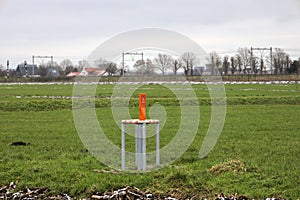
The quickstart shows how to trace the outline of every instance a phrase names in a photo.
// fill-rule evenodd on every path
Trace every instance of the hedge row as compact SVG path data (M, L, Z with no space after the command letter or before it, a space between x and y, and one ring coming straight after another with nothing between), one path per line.
M2 101L0 105L0 111L47 111L67 109L77 109L85 107L91 107L95 106L96 108L109 107L111 106L111 102L110 99L96 99L94 104L92 100L76 99L76 106L72 107L72 101L63 99L49 99L45 100L41 100L19 101ZM226 103L228 105L300 105L300 96L293 97L241 97L227 98L225 103L223 99L215 99L212 101L209 98L199 98L198 101L199 105L212 105L212 103L215 105L220 104L224 105ZM174 98L147 98L147 105L150 106L156 103L158 103L163 106L171 106L190 105L194 105L198 102L192 99L179 100ZM132 98L129 102L129 107L138 107L138 99ZM117 101L117 102L113 104L115 106L128 106L128 104L121 101Z

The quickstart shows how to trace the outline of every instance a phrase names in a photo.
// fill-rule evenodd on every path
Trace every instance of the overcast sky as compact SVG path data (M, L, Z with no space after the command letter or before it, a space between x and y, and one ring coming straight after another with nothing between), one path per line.
M208 52L215 50L220 53L233 53L239 47L280 47L286 50L293 58L300 57L300 0L0 0L0 64L5 65L8 58L13 66L25 60L31 61L31 55L53 55L58 61L64 58L70 58L75 62L86 57L99 45L104 41L117 34L134 29L148 27L166 28L183 34L194 40Z

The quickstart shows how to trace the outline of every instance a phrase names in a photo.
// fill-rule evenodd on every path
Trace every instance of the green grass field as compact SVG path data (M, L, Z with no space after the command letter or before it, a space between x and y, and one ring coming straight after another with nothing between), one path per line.
M184 155L169 166L162 169L146 173L133 174L128 172L123 172L119 174L94 172L95 170L110 169L95 159L84 147L79 138L74 125L70 99L60 99L61 96L72 96L73 85L0 85L0 142L0 185L5 185L12 181L19 180L17 189L28 187L49 187L53 193L67 193L73 196L87 196L96 191L101 192L127 185L133 186L156 193L167 193L177 195L182 192L187 196L192 196L197 193L212 197L214 193L237 194L260 199L267 197L282 197L288 199L296 199L300 197L300 104L300 88L299 84L285 85L249 85L226 85L226 89L228 105L225 125L218 143L205 159L201 159L197 156L208 127L211 114L211 107L207 102L209 95L206 85L192 85L200 103L200 124L196 138ZM177 128L173 121L180 120L180 111L173 94L167 88L157 85L146 85L134 93L132 101L137 100L137 95L141 92L146 92L150 101L158 102L165 106L168 118L164 127L161 131L162 146L168 144ZM121 131L113 119L108 97L112 95L114 85L99 85L96 94L99 104L96 109L99 122L107 135L115 144L120 145L121 139ZM234 166L229 167L222 173L213 173L209 170L214 166L219 166L230 160L239 160L242 164L241 169L236 171ZM138 110L135 104L130 104L132 117L137 117ZM22 141L31 144L26 146L11 146L10 144L17 141ZM149 144L149 149L154 149L154 144Z

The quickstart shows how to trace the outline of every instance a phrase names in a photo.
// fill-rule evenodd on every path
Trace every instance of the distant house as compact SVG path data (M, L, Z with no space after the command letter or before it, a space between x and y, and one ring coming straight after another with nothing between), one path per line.
M16 72L17 76L22 77L26 77L26 74L29 78L30 77L40 77L40 72L37 66L37 65L32 64L28 64L27 63L26 68L24 64L19 64L16 69ZM26 69L27 71L27 75L26 73Z
M191 76L201 76L203 73L205 69L205 67L203 66L194 66L193 68L188 70L186 75Z
M58 68L54 67L49 68L47 70L46 77L60 77L61 75Z
M66 77L76 77L81 73L79 72L71 72L67 74Z
M195 66L193 70L193 74L194 76L198 76L202 75L205 70L205 67L203 66Z
M106 71L104 70L102 70L98 68L85 68L80 72L79 76L101 76L105 75Z

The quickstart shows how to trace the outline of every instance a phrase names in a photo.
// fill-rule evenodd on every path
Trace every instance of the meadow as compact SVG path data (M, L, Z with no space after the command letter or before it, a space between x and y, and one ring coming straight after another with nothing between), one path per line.
M198 153L207 130L211 115L211 103L206 85L192 85L200 105L200 124L195 140L184 154L172 164L164 168L146 173L131 173L127 172L113 173L105 173L100 170L111 170L92 156L84 146L78 136L73 121L71 98L74 85L68 85L46 84L48 85L0 85L0 185L6 185L12 181L18 181L17 190L26 187L47 187L54 193L66 193L78 197L86 197L95 192L102 192L128 185L156 193L168 193L174 196L189 197L197 194L201 197L213 197L214 193L237 194L259 199L270 197L280 197L288 199L296 199L300 197L300 122L300 86L296 84L278 84L262 85L256 84L226 85L227 109L227 114L223 131L215 147L206 158L200 160ZM178 127L175 122L180 120L180 111L177 99L167 87L155 85L146 85L135 91L129 104L132 117L136 119L138 112L137 97L140 92L147 92L148 106L159 103L165 107L168 118L161 132L161 146L166 145L172 138ZM96 92L96 111L99 122L105 133L116 145L120 145L121 139L120 129L113 118L110 106L110 98L116 85L98 85ZM10 144L17 141L22 141L29 144L25 146L14 146ZM154 149L154 144L149 142L148 150ZM129 140L129 145L134 142Z

